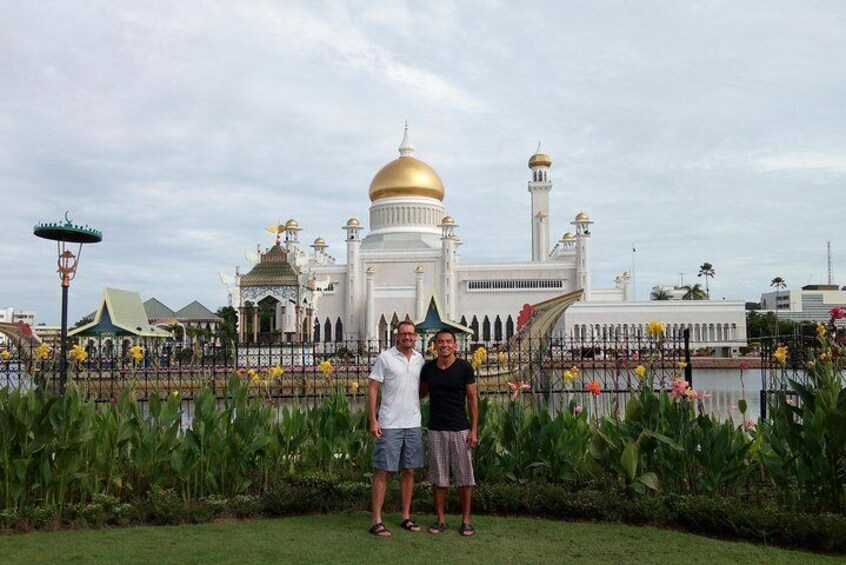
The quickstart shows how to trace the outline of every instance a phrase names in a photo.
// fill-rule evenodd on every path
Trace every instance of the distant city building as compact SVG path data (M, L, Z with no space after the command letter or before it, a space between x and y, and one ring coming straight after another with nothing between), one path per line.
M838 306L846 307L846 290L842 290L836 285L807 285L798 290L792 290L788 289L763 293L760 300L761 308L759 314L776 313L781 320L824 322L829 321L831 309Z
M59 347L61 336L61 326L56 326L39 325L32 328L34 334L43 342L52 347Z
M31 311L17 310L12 307L8 307L4 308L0 308L0 323L14 324L23 323L33 327L35 323L35 311ZM1 333L0 334L0 344L6 343L8 337Z

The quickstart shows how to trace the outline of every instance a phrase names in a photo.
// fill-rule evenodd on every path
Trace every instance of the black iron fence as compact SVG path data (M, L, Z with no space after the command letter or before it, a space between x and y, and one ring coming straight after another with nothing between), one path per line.
M761 338L758 357L716 360L693 356L683 339L628 339L578 340L562 338L549 340L515 339L507 342L466 344L460 354L474 363L481 397L490 397L526 394L562 406L574 399L578 404L606 413L624 406L629 395L641 384L645 367L654 389L669 389L677 379L683 379L693 388L698 368L718 365L727 368L726 379L734 379L737 366L760 371L760 416L766 417L768 403L780 395L793 395L788 381L806 382L805 366L814 354L814 340L801 335ZM153 395L176 394L190 402L199 389L209 385L220 399L227 395L227 384L233 376L247 383L252 396L284 401L292 398L319 399L329 393L342 393L354 400L365 398L369 372L379 352L379 342L353 340L333 343L217 344L197 340L188 344L154 339L134 342L107 338L82 340L69 350L69 377L86 397L99 401L112 401L128 384L134 385L136 396L143 401ZM40 386L57 390L59 365L58 348L27 341L0 344L0 386L25 387ZM786 347L787 355L784 364L775 358L779 347ZM430 359L435 355L420 344L421 352Z

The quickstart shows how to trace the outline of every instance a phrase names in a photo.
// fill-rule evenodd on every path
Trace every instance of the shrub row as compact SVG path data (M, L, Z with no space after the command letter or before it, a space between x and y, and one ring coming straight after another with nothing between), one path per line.
M560 485L545 483L520 484L494 483L477 486L474 507L476 513L541 517L571 521L586 521L672 528L697 534L835 554L846 554L846 517L835 514L811 514L773 507L750 505L736 499L678 495L633 496L625 491L572 490ZM111 496L99 496L89 503L64 506L53 505L34 507L22 512L0 511L0 528L7 533L44 529L139 525L166 525L207 522L222 518L254 518L368 510L370 503L370 484L363 482L351 482L325 476L309 475L283 478L262 495L243 494L227 498L213 496L200 500L186 501L171 490L155 490L138 502L126 503ZM432 513L429 484L417 483L414 493L414 508L417 513ZM391 483L385 510L398 512L398 485ZM459 512L459 506L454 494L448 501L450 512Z

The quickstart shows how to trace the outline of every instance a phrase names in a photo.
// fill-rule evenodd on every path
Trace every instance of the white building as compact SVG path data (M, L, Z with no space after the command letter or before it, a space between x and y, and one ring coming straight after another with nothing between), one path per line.
M21 322L32 327L35 325L35 311L16 310L12 307L8 307L4 308L0 308L0 323L16 324ZM6 342L7 338L4 334L0 333L0 345Z
M275 336L294 341L342 341L346 339L390 340L391 328L404 319L421 319L431 296L437 297L445 316L473 329L477 340L499 342L515 333L518 315L526 304L538 303L575 290L583 290L585 304L604 304L582 314L581 323L589 323L584 316L605 315L630 300L630 276L625 272L615 279L613 288L594 289L591 278L591 242L593 222L585 212L578 212L559 240L550 246L551 219L549 199L553 184L548 175L553 160L539 149L528 161L531 211L527 224L531 237L530 261L488 264L461 262L459 224L443 204L447 192L437 172L414 156L406 128L397 157L376 173L370 185L369 231L357 218L350 218L341 228L345 232L346 262L340 265L327 254L325 240L318 236L307 253L299 239L300 225L294 220L268 229L277 233L276 245L257 256L248 254L250 272L220 275L229 288L231 304L238 310L241 341L256 342L263 336ZM649 305L627 311L632 324L636 313L647 317L637 323L649 322ZM718 323L739 324L737 315Z
M781 320L828 322L830 318L830 310L837 306L846 307L846 290L842 290L836 285L807 285L798 290L784 290L762 293L760 301L762 306L758 314L776 313Z

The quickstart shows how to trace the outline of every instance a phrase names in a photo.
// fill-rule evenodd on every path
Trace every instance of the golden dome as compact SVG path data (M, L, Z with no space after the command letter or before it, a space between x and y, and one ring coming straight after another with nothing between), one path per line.
M369 196L371 201L397 196L429 197L443 201L445 193L444 186L438 174L427 164L411 156L401 156L383 167L374 177L369 187Z
M355 218L349 218L346 225L348 227L359 227L360 225L360 221Z
M441 225L455 225L455 223L454 219L450 216L446 216L441 220Z
M589 216L584 212L580 212L576 215L575 220L577 222L582 222L589 221Z
M540 166L551 167L552 163L551 157L547 154L543 153L536 153L530 157L528 164L529 168Z
M324 238L320 237L319 237L314 240L314 245L315 247L320 246L325 246L325 242Z
M563 240L571 240L575 238L575 236L574 234L570 232L566 232L562 237Z
M292 229L299 229L299 225L297 221L293 219L289 219L285 225L285 228L289 230Z

